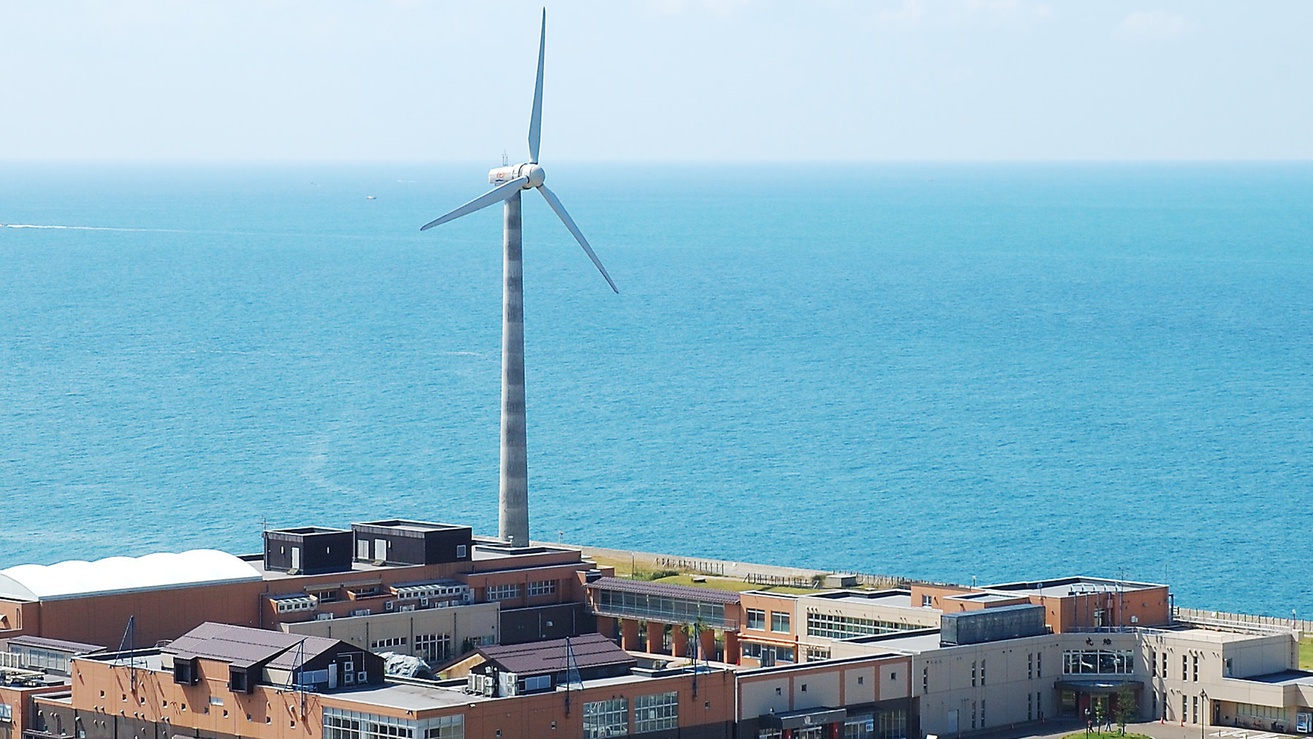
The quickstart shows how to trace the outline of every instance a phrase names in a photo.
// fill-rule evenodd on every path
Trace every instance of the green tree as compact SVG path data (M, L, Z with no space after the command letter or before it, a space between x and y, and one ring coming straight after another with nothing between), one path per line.
M1116 705L1114 709L1114 718L1118 725L1121 734L1125 734L1126 723L1132 722L1138 718L1138 704L1133 690L1130 683L1123 682L1116 695Z

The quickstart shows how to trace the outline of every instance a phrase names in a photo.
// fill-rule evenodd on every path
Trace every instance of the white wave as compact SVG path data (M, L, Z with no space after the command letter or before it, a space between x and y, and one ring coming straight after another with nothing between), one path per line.
M65 230L100 231L131 232L181 233L187 233L185 231L174 229L129 228L119 227L106 227L71 225L14 224L0 224L0 226L16 229L42 229Z

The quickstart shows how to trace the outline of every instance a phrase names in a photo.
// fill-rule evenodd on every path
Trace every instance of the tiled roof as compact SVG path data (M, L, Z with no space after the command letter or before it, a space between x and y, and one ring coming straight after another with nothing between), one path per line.
M306 662L336 646L338 640L207 622L180 637L164 647L164 651L188 658L193 657L222 661L241 667L248 667L265 662L272 667L290 669L299 661ZM304 641L303 655L297 645Z
M568 666L566 642L569 642L575 665L580 670L606 666L627 664L633 666L637 664L636 660L618 646L600 634L587 634L572 638L524 644L482 647L478 650L486 659L506 671L522 675L540 675L566 671Z
M740 593L731 591L651 582L611 577L603 577L587 584L587 589L618 591L684 600L728 604L740 603Z

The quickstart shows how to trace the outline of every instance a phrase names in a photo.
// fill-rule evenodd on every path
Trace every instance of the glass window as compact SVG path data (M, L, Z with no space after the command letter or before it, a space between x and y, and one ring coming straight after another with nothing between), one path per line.
M607 737L624 736L628 734L627 700L623 698L584 703L583 714L583 736L587 739L603 739Z
M555 594L557 591L557 581L538 581L529 583L527 589L528 596L539 596Z
M654 695L636 696L634 700L634 731L638 734L654 731L674 729L678 728L678 693L673 691Z
M486 588L486 599L489 601L498 601L516 599L519 595L519 588L518 584L510 583L512 584L495 585L491 585Z
M790 633L790 613L771 612L771 631L781 633Z
M760 609L746 609L747 629L765 630L765 611Z

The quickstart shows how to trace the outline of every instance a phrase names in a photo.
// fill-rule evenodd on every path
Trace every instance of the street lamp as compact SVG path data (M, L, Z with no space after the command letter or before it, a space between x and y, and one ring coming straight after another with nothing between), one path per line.
M1204 739L1205 733L1205 729L1208 719L1209 712L1208 707L1208 697L1205 690L1201 689L1201 694L1200 692L1202 707L1201 705L1202 713L1200 722L1201 732L1201 739Z

